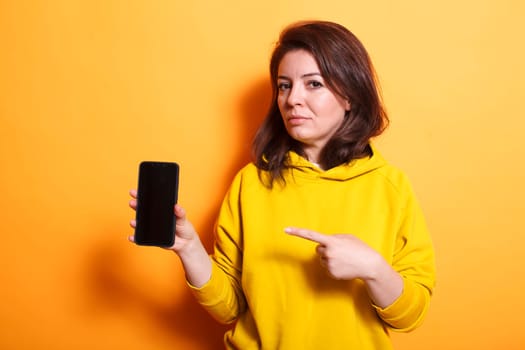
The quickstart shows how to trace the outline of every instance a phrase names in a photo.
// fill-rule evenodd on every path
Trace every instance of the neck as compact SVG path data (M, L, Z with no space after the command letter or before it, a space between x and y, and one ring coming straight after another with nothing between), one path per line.
M311 147L303 146L303 152L305 153L307 160L316 165L322 169L324 169L320 161L320 156L321 150L315 147Z

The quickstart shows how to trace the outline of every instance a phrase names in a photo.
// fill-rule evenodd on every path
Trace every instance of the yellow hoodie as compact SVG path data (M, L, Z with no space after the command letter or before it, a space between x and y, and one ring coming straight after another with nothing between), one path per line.
M386 163L374 147L372 156L324 171L293 152L288 154L293 168L285 172L286 185L268 189L259 180L256 167L252 164L245 166L236 176L225 198L218 217L211 278L201 289L190 286L197 299L215 319L224 323L237 322L225 335L226 349L309 350L330 349L392 349L387 329L406 331L414 329L421 323L428 308L435 277L434 252L424 219L408 181L403 173ZM283 229L288 226L308 228L325 234L350 233L358 237L381 254L404 279L403 293L393 304L384 309L373 305L361 280L334 280L320 264L315 251L315 243L285 234Z

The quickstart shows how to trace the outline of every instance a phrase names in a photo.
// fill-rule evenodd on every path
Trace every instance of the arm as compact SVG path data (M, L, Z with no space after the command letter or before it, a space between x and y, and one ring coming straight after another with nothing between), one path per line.
M386 308L376 307L378 315L396 331L409 331L420 325L423 321L430 306L430 301L435 282L435 262L433 245L422 212L409 186L406 192L407 196L402 216L396 237L396 242L392 262L392 268L402 276L404 283L403 292L397 300Z
M380 308L385 308L394 303L403 292L404 282L402 276L398 273L385 261L381 255L377 254L373 265L368 271L368 275L366 277L362 277L367 287L368 293L373 303Z
M242 223L240 206L241 176L237 175L234 179L221 205L215 229L214 246L214 251L211 257L211 277L204 285L189 285L196 299L216 320L222 323L230 323L236 320L240 314L246 310L246 303L241 284L243 254L242 249Z
M221 206L215 230L214 252L211 257L212 261L212 271L210 280L201 287L189 286L198 302L219 322L227 324L235 321L246 308L246 304L241 285L242 266L241 235L242 230L238 207L238 182L234 181Z
M169 248L178 255L185 271L187 282L191 285L197 287L201 287L210 280L212 271L212 264L210 258L192 224L187 220L185 210L177 204L174 209L176 217L176 238L174 246Z

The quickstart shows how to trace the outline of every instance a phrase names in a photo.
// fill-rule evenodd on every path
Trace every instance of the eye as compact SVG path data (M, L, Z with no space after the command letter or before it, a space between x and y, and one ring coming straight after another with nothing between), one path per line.
M310 88L316 88L314 89L320 88L324 86L322 82L316 80L312 80L307 82L308 86L312 87Z
M277 87L279 91L286 91L284 90L290 89L291 85L289 82L281 82L277 84Z

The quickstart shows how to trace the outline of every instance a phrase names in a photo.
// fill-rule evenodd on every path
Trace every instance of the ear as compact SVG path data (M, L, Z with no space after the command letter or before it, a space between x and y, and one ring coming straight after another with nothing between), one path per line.
M349 100L345 100L345 111L349 112L351 109L351 102Z

